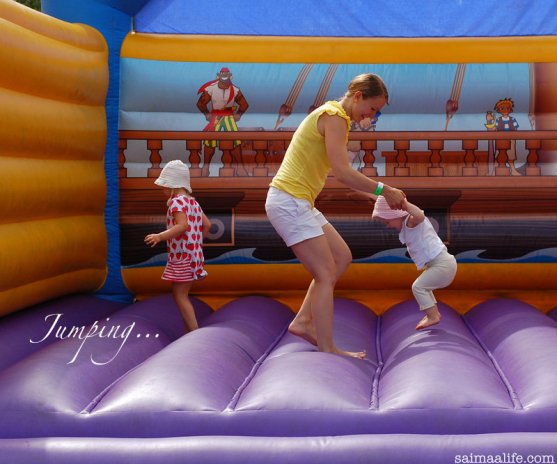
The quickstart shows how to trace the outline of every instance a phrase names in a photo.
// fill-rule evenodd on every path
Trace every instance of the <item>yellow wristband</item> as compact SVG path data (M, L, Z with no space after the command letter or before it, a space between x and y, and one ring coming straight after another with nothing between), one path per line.
M382 182L378 182L374 194L378 196L380 195L384 187L384 184Z

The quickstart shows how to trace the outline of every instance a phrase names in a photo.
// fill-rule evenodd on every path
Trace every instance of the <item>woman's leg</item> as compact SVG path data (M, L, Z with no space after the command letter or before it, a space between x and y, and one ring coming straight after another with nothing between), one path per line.
M302 304L294 319L289 326L289 331L293 334L299 336L317 347L317 336L311 312L311 303L313 292L314 294L315 281L312 280L307 291Z
M194 309L189 298L189 292L193 283L194 282L173 282L172 287L172 291L174 299L184 320L187 332L197 329L198 325Z
M312 317L311 304L315 287L315 280L312 280L309 287L303 302L294 320L289 327L290 332L303 338L317 346L317 338L315 328ZM344 240L332 225L328 223L323 226L323 231L332 254L335 266L335 284L339 277L345 272L352 260L351 252L348 246Z
M312 323L315 330L317 345L320 351L361 358L365 358L365 352L349 352L338 349L333 343L333 293L339 270L345 270L350 261L350 253L344 241L331 225L327 224L323 228L325 235L309 239L292 246L292 250L303 265L313 275L313 280L304 302L305 306L301 310L300 318L307 318L307 313L311 312ZM300 332L295 334L303 336ZM338 253L335 260L335 253Z

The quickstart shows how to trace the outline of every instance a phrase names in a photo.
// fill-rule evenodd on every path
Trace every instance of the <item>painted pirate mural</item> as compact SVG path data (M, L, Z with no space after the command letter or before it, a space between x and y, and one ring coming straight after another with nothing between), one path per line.
M204 127L203 131L238 131L237 123L249 107L248 103L241 90L232 83L232 74L228 67L223 67L217 74L217 79L207 82L201 86L197 93L200 95L197 104L197 108L204 114L208 124ZM204 162L202 171L202 175L207 176L209 172L210 163L215 151L217 144L217 140L205 140L204 145ZM241 142L236 140L232 151L232 155L240 175L245 169L242 164L240 149Z

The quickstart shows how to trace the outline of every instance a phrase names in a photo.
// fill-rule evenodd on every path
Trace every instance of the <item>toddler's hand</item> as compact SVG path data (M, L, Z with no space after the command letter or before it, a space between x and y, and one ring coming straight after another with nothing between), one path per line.
M144 241L148 246L153 247L158 244L161 240L160 235L158 234L150 234L145 237Z
M363 130L367 130L371 127L372 123L372 122L371 118L367 117L367 118L362 119L359 123L360 128Z

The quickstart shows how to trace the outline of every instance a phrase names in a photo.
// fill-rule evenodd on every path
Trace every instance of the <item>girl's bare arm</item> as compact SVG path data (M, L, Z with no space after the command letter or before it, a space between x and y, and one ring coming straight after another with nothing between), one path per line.
M157 234L150 234L146 236L144 240L147 245L153 247L160 242L168 240L177 237L185 232L188 224L186 214L182 212L177 212L173 214L175 225L169 229Z
M211 226L211 222L209 218L203 213L202 214L202 232L203 238L206 238L210 230Z

